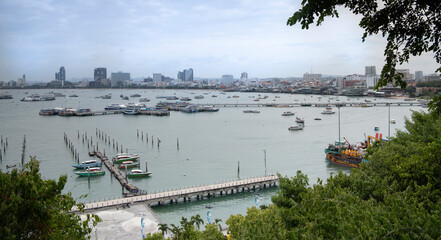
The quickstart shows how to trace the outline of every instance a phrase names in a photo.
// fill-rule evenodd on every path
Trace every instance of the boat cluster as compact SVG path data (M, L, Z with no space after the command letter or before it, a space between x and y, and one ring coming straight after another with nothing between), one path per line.
M151 172L139 169L140 165L139 160L139 154L121 153L114 156L112 160L114 165L118 165L117 169L125 169L127 172L127 169L132 169L131 171L127 173L127 178L141 178L149 176ZM83 177L101 176L105 175L105 171L101 169L101 164L96 160L87 160L72 166L76 169L83 169L74 173L78 175L78 176ZM133 170L132 168L137 168Z
M42 95L36 94L32 94L32 95L22 98L21 101L26 102L43 101L50 101L55 100L55 95L53 94L46 94Z
M120 153L122 154L118 154L112 158L113 163L119 165L118 168L121 169L125 169L127 172L127 169L132 168L138 168L136 169L132 169L127 175L128 178L141 178L149 176L152 173L146 170L146 171L139 169L140 165L139 160L139 155L137 154L125 153Z

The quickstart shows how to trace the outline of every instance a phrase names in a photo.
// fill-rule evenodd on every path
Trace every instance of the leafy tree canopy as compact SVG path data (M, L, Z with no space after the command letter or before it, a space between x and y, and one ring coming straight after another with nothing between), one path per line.
M406 63L411 56L418 56L425 52L433 52L436 63L441 64L441 0L404 0L400 1L380 0L365 0L361 1L357 0L302 0L302 8L297 11L288 19L287 24L291 26L300 23L303 29L308 29L310 25L314 23L318 26L324 21L325 17L339 17L336 7L341 6L347 8L355 14L362 16L359 26L365 30L362 39L364 42L366 37L373 34L380 34L387 39L387 44L384 52L385 60L385 64L382 69L380 79L376 87L377 88L387 85L387 83L394 83L404 89L406 86L406 82L402 80L402 74L396 74L396 65ZM441 72L441 67L436 70Z
M85 239L90 237L91 228L89 224L95 226L100 219L96 216L88 214L86 220L82 221L79 216L69 212L76 203L70 194L61 194L67 180L67 175L60 176L58 182L54 180L43 180L39 172L39 163L33 156L28 164L24 166L23 170L18 171L14 169L9 173L0 171L0 194L1 198L0 207L0 239ZM82 210L84 205L80 204L76 206Z

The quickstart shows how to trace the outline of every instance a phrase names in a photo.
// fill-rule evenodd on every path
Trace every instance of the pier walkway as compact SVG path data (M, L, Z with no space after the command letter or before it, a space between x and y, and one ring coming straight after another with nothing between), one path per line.
M130 193L136 193L140 190L137 187L127 181L126 179L121 173L118 168L116 168L108 158L100 152L95 152L97 151L93 152L94 155L101 159L102 163L106 166L115 178L120 182L123 187L127 189Z
M335 106L335 107L339 106L344 107L344 106L349 107L363 107L386 106L402 106L418 106L422 104L420 102L412 101L388 102L379 102L374 101L370 102L313 102L304 102L282 103L263 103L265 102L259 103L215 103L197 104L203 106L227 107L318 107Z
M275 186L279 179L277 175L267 176L233 181L224 183L188 188L157 193L148 194L129 197L85 204L84 210L90 210L107 207L124 207L137 202L144 202L148 205L157 204L178 203L180 200L185 202L194 199L200 200L207 198L216 197L231 194L253 190L257 188L261 189ZM75 206L71 211L76 211L78 210Z

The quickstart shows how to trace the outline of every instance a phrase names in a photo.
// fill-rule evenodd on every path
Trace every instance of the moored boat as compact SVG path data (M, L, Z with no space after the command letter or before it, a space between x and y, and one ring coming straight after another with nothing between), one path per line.
M296 113L289 111L282 113L282 116L292 116Z
M141 178L148 177L151 173L152 172L148 172L138 169L133 169L135 170L131 170L131 172L127 174L127 177L130 178Z
M54 109L41 109L39 113L39 115L46 116L56 115L55 114L55 113Z
M325 108L325 110L320 113L322 114L335 114L335 110L334 112L330 106L329 106Z
M139 156L138 154L124 153L120 153L122 154L117 154L117 155L113 157L113 162L119 164L126 161L135 161L139 160Z
M131 168L139 167L140 163L139 162L129 161L125 161L120 164L118 168L120 169Z
M328 148L325 149L326 159L330 161L335 164L349 167L358 168L360 167L360 163L364 161L363 156L358 150L354 149L353 149L348 145L343 142L336 141L334 144L329 144Z
M298 130L302 130L304 127L304 125L300 123L298 123L296 124L292 125L287 129L291 131Z
M97 176L101 176L105 175L105 173L102 169L98 167L93 167L95 168L88 168L87 170L83 171L76 172L74 173L80 176L80 177Z
M298 123L304 124L304 119L302 118L296 117L296 118L295 122Z
M95 160L86 160L88 161L84 161L78 164L73 164L72 166L77 169L87 169L89 167L100 167L101 165L100 163Z

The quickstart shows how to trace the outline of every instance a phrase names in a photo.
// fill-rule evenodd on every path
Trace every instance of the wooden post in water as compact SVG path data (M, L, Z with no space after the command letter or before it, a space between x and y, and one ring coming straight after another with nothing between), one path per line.
M148 143L148 133L146 133L146 143Z
M153 134L151 138L152 143L152 147L154 145Z
M238 161L238 178L240 178L240 161Z
M144 135L142 130L141 133L141 138L143 142L143 137Z
M146 172L148 172L148 163L146 159Z
M179 145L179 138L177 138L177 150L180 150Z
M158 138L157 139L157 143L158 141L157 146L159 148L161 140Z
M77 132L77 134L78 140L80 136L79 131L78 129Z

